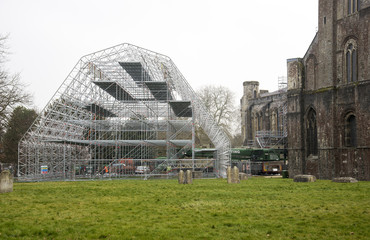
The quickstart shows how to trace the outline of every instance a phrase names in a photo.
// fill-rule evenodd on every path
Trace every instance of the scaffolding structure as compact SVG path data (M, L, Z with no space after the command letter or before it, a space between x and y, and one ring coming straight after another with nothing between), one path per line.
M109 177L126 178L139 176L145 179L157 176L166 177L176 174L179 169L188 169L219 177L226 177L226 167L230 165L230 141L223 129L219 127L183 76L169 57L129 44L123 44L84 56L79 61L19 143L18 170L19 178L25 180L72 180L80 178L98 178ZM210 159L194 159L195 137L195 126L200 126L208 136L216 148L215 156Z
M279 76L278 79L278 90L281 90L287 88L287 77L285 76Z
M255 141L258 147L263 148L277 148L281 147L286 148L287 140L287 79L284 75L278 78L278 89L277 94L281 95L276 99L278 111L277 112L277 130L275 131L268 130L256 131L255 137Z

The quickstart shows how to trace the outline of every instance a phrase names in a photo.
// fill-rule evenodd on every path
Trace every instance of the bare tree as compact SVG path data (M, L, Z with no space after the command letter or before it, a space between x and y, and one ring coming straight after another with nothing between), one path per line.
M231 143L232 147L239 147L243 146L243 144L241 132L241 118L240 103L237 108L235 108L233 116L234 116L233 120L232 131L232 136Z
M0 63L3 63L6 59L6 55L9 54L7 50L7 48L5 44L8 37L8 35L4 36L0 34Z
M215 86L211 85L209 86L205 86L201 88L197 91L197 94L201 99L210 113L214 118L218 125L221 126L225 130L232 142L233 147L239 145L238 134L240 131L240 109L235 107L234 98L234 94L231 90L226 87L222 86ZM201 143L202 143L201 139L206 139L202 130L198 128L196 134Z
M210 85L212 86L205 86L200 89L197 94L201 99L219 126L223 127L228 133L232 133L232 126L235 116L234 93L226 87L220 86L216 86Z
M9 73L9 71L5 69L5 63L9 54L8 49L6 43L8 38L7 34L6 36L0 35L0 140L1 140L8 123L9 117L14 108L21 104L25 104L30 103L31 96L24 91L25 86L20 80L20 73L13 74Z

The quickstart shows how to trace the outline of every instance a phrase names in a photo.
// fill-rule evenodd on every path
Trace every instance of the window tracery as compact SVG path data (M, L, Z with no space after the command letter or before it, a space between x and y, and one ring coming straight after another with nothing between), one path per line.
M359 7L359 0L347 0L347 12L348 16L350 14L352 14L358 11Z
M345 68L346 74L345 74L347 82L354 82L358 80L358 70L357 72L358 66L358 58L357 45L355 40L351 39L350 39L345 46Z

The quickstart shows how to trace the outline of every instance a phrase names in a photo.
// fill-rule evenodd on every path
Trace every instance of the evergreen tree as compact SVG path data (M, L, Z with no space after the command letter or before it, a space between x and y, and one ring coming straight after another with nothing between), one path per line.
M15 108L10 117L8 124L7 130L4 136L3 143L5 159L4 158L3 162L10 163L16 166L18 161L18 143L22 137L37 117L37 114L35 110L26 108L21 106Z

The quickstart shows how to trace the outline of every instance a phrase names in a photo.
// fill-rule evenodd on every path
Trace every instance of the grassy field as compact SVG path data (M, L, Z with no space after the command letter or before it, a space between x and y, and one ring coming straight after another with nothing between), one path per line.
M370 239L370 182L346 184L320 180L314 183L295 183L290 179L276 179L254 178L234 185L227 184L226 179L194 180L193 185L179 185L176 180L126 180L104 181L15 183L13 193L0 194L0 239Z

